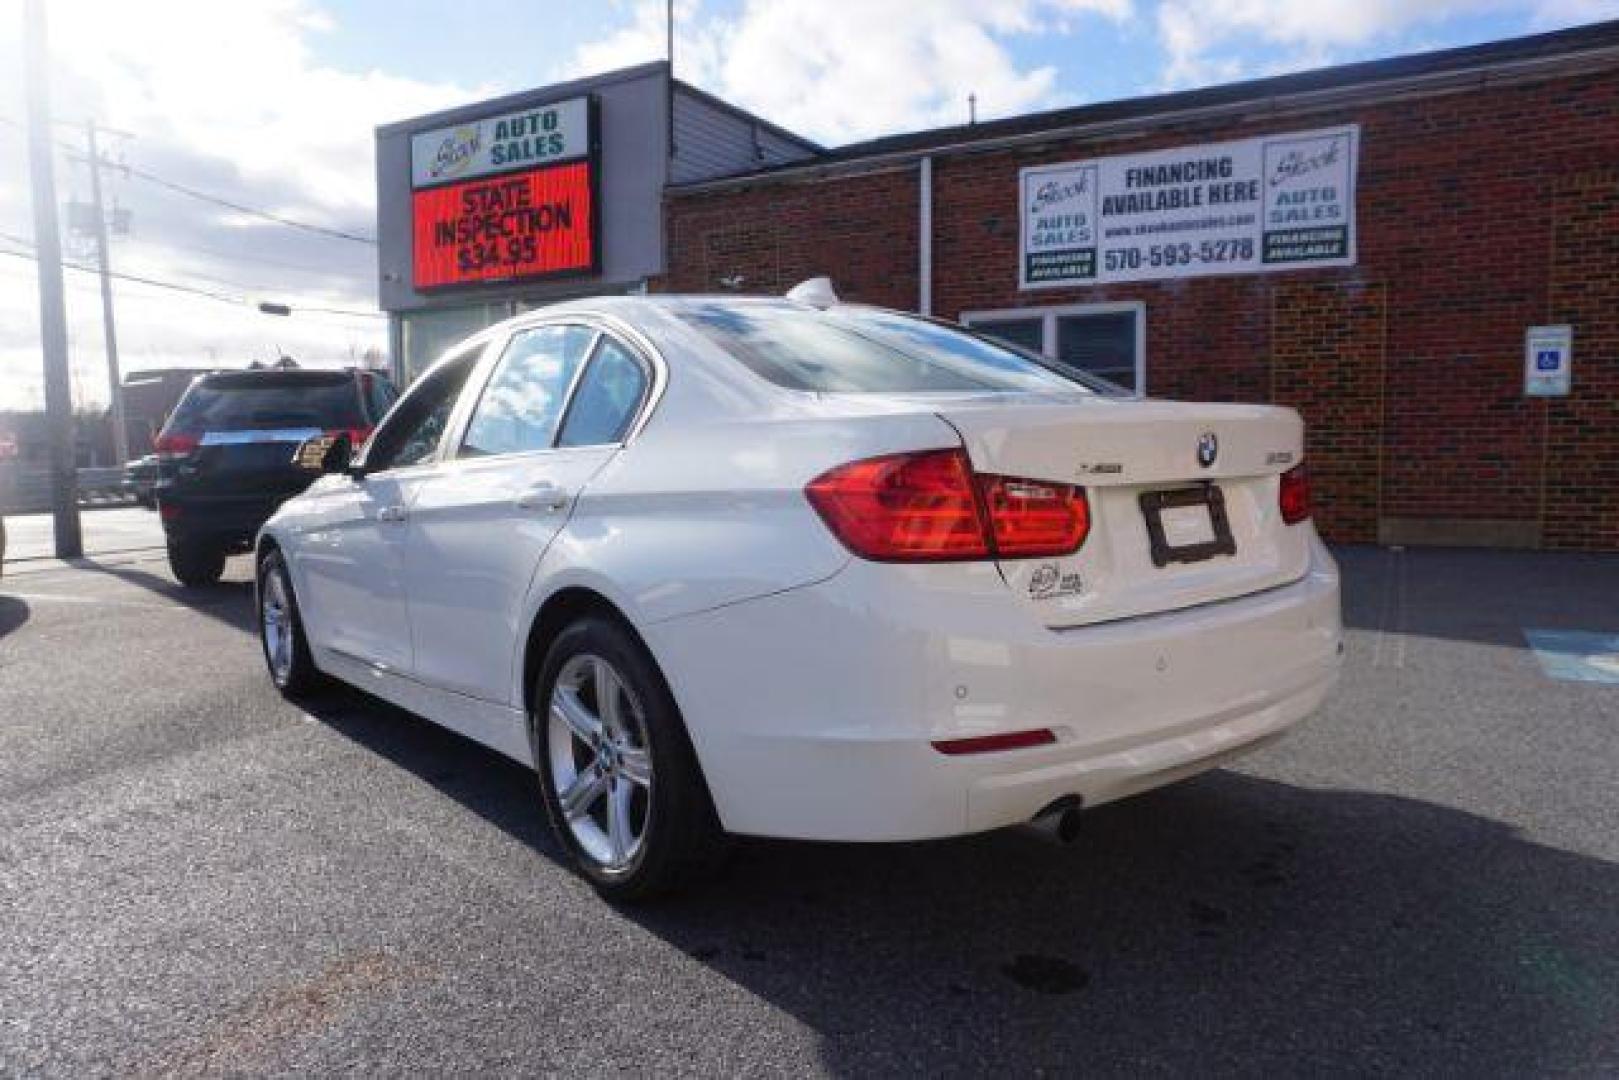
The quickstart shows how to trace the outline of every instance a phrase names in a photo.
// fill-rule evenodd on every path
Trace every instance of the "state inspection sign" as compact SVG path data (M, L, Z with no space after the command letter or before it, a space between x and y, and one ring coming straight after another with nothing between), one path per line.
M419 290L473 282L514 279L593 270L597 262L594 191L590 163L583 161L432 188L413 194L413 260L415 285Z
M1020 288L1025 289L1351 265L1355 262L1355 185L1359 127L1349 126L1029 168L1020 171Z
M426 290L458 285L596 272L600 256L598 162L595 101L587 96L523 109L416 134L412 138L412 247L414 288Z

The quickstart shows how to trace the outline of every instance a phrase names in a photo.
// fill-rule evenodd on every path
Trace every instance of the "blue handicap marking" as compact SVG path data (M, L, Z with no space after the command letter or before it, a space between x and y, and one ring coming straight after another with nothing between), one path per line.
M1539 350L1537 354L1537 369L1541 371L1556 371L1560 366L1560 350Z
M1619 685L1619 633L1524 628L1524 634L1545 674L1559 680Z

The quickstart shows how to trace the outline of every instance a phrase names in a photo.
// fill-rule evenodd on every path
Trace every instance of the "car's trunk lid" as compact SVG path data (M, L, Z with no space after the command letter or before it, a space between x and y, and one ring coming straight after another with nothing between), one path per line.
M1000 569L1015 597L1047 626L1063 627L1149 614L1237 597L1297 580L1307 570L1308 529L1282 523L1278 502L1280 475L1303 459L1302 422L1293 410L1265 406L1179 403L1105 398L1041 399L966 399L938 408L939 415L958 430L977 472L1077 484L1087 491L1090 533L1078 552L1068 557L1001 560Z

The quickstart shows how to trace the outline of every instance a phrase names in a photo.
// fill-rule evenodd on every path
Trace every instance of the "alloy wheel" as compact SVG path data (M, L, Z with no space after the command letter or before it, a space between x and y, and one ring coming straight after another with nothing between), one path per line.
M273 678L278 685L285 685L291 677L294 655L292 613L283 573L279 568L274 568L264 578L261 617L264 646Z
M606 872L623 872L632 866L644 847L650 822L653 770L642 707L618 670L600 655L582 654L570 657L557 676L549 703L546 744L550 779L570 834L587 857Z

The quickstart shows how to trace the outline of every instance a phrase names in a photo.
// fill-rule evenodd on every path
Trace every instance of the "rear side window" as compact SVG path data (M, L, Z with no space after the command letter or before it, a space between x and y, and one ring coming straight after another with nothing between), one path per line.
M211 376L194 384L179 404L166 427L172 432L200 433L226 431L310 428L325 430L358 428L370 425L363 414L353 375L335 372L327 374L301 374L296 377L254 374Z
M764 302L696 303L676 309L678 315L762 378L789 389L814 392L1031 392L1086 393L1095 389L1056 372L1030 356L994 340L931 321L877 309L839 307L824 311L788 303Z
M624 437L647 388L647 374L641 363L624 347L610 338L604 337L580 380L558 439L558 446L584 446L616 443Z
M514 335L485 387L467 427L460 452L462 457L529 452L551 448L572 381L597 335L595 330L583 326L555 325L532 328Z

